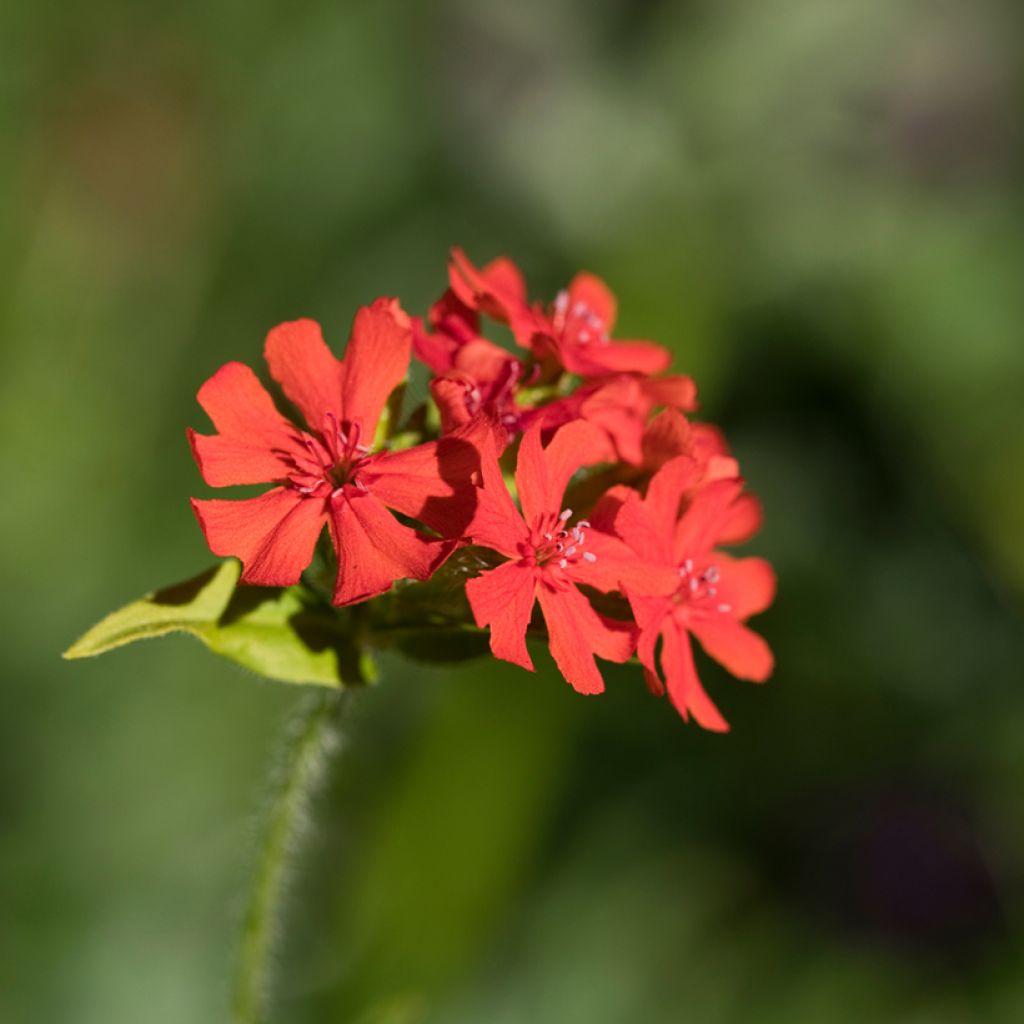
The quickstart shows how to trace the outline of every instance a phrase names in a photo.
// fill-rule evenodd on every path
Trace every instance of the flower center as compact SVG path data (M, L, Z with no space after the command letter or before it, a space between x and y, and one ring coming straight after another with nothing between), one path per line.
M678 569L680 582L673 598L675 604L697 605L707 610L714 610L727 615L731 610L731 606L725 603L716 603L717 585L720 579L720 571L716 565L708 564L698 571L692 559L686 559Z
M301 453L288 456L294 470L288 475L288 483L303 495L325 497L346 484L361 486L357 476L358 465L369 453L369 448L360 442L361 428L359 421L340 423L331 412L325 416L325 424L317 436L297 430L295 437L302 449Z
M564 342L581 346L593 344L608 344L609 340L608 326L604 319L581 301L571 303L569 294L565 289L557 294L553 307L552 320L555 333Z
M564 570L581 562L594 563L598 557L592 552L584 550L586 539L586 530L591 526L587 520L580 520L573 528L567 525L572 513L569 508L556 515L552 513L542 513L536 517L531 536L532 553L537 565Z

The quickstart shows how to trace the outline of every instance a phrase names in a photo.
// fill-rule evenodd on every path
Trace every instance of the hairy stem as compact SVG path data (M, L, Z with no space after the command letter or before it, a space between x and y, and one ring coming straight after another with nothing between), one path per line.
M268 1008L274 949L292 862L297 855L305 829L308 806L321 778L328 757L337 744L337 724L344 697L336 691L320 691L307 696L288 725L264 817L264 834L255 860L252 882L243 918L232 1002L232 1021L236 1024L263 1024Z

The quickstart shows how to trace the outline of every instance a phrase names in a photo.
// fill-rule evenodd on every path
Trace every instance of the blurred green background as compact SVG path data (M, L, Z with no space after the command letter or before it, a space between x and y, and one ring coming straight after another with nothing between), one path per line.
M275 1020L416 1024L1024 1021L1024 628L1024 145L1024 13L1017 3L867 0L334 3L209 2L0 3L0 454L4 642L0 724L0 1021L156 1024L220 1020L268 756L301 694L214 659L188 639L161 640L87 663L61 663L58 652L103 613L157 585L190 576L211 562L185 500L203 491L183 437L186 425L205 426L194 391L223 360L256 362L268 327L309 314L340 348L356 306L384 292L419 312L443 289L446 248L458 242L478 261L505 252L523 265L535 295L551 295L580 266L604 274L621 297L623 335L659 338L701 385L705 414L724 425L769 516L754 549L774 560L782 583L776 607L758 621L777 651L778 673L765 689L734 682L705 662L704 680L735 728L727 738L703 734L646 694L637 668L609 669L607 695L583 700L553 675L482 662L445 672L389 659L381 686L361 695L294 886Z

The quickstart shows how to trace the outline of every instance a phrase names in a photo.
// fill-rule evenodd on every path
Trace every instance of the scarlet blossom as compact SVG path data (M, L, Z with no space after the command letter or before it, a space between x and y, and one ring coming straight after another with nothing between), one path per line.
M522 427L522 412L515 398L524 370L523 363L505 350L479 334L479 316L467 307L449 290L430 308L428 320L433 329L429 332L418 318L413 319L413 347L416 357L435 373L429 386L441 416L442 431L449 434L483 411L503 425L510 440Z
M603 442L600 431L589 423L575 422L560 428L544 448L539 424L528 429L522 437L515 477L522 513L517 509L505 484L493 450L482 450L483 487L469 532L474 543L495 550L508 560L466 582L466 592L477 626L490 628L490 648L497 657L532 671L534 667L525 640L535 602L539 602L547 629L551 654L566 680L580 693L601 693L605 687L594 656L617 662L627 661L634 649L633 626L598 615L577 585L587 585L606 590L618 586L618 573L610 578L601 561L606 547L623 548L617 540L592 534L585 519L572 524L572 511L561 506L566 485L575 471L592 460Z
M571 373L590 379L626 372L653 374L663 372L670 364L670 353L651 341L613 341L610 336L617 316L617 301L604 282L593 274L579 272L549 306L529 302L523 275L509 259L499 257L481 269L474 266L459 248L452 251L449 267L450 288L463 305L509 325L518 345L531 350L540 359L549 360Z
M210 549L219 556L235 556L243 562L242 582L283 587L294 584L311 561L317 539L327 524L339 560L333 603L345 606L385 592L397 578L428 579L454 548L472 515L479 462L473 432L488 425L469 424L463 434L399 451L373 451L376 428L389 396L406 375L411 353L411 324L396 300L383 298L357 312L343 360L331 354L315 321L301 320L282 324L269 332L264 351L271 375L304 418L307 429L301 429L281 414L251 368L235 361L225 365L199 388L198 399L218 432L211 437L188 431L193 453L205 481L213 487L271 482L277 486L258 497L240 500L191 500ZM389 509L412 517L442 536L431 536L396 519Z
M698 462L687 455L668 460L652 477L645 497L626 487L613 488L595 511L594 520L609 527L631 549L637 560L651 567L645 576L645 593L625 579L622 584L640 630L637 651L650 687L657 693L665 692L684 719L690 716L707 729L726 732L728 725L706 693L696 672L690 638L693 634L707 653L736 677L761 683L773 670L773 656L764 639L744 625L747 619L769 607L775 595L775 576L770 564L759 557L735 558L715 548L728 533L743 484L739 479L719 479L695 488L700 469ZM660 638L660 660L655 656ZM679 514L681 501L686 510Z

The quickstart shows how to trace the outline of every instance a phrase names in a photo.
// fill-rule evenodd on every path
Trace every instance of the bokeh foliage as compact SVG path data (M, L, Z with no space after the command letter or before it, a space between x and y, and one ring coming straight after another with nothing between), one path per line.
M210 564L185 498L203 492L183 438L185 425L205 426L192 397L201 380L228 358L256 362L265 330L282 319L314 315L340 348L356 305L395 292L415 311L440 293L446 247L460 242L475 259L509 253L547 295L581 265L607 276L620 295L624 334L658 338L700 382L706 415L724 424L769 515L757 548L776 562L782 584L777 605L760 623L779 655L777 678L758 690L701 669L735 731L723 740L684 726L645 693L637 669L611 669L604 698L579 699L545 667L536 678L486 661L442 671L386 656L381 685L357 695L355 718L294 893L278 1020L406 1022L1015 1021L1024 1017L1024 829L1024 629L1024 247L1021 13L1011 0L895 4L888 0L445 2L58 4L0 1L0 413L5 641L0 732L0 1020L93 1023L218 1020L267 755L297 696L174 638L69 666L58 653L105 610Z

